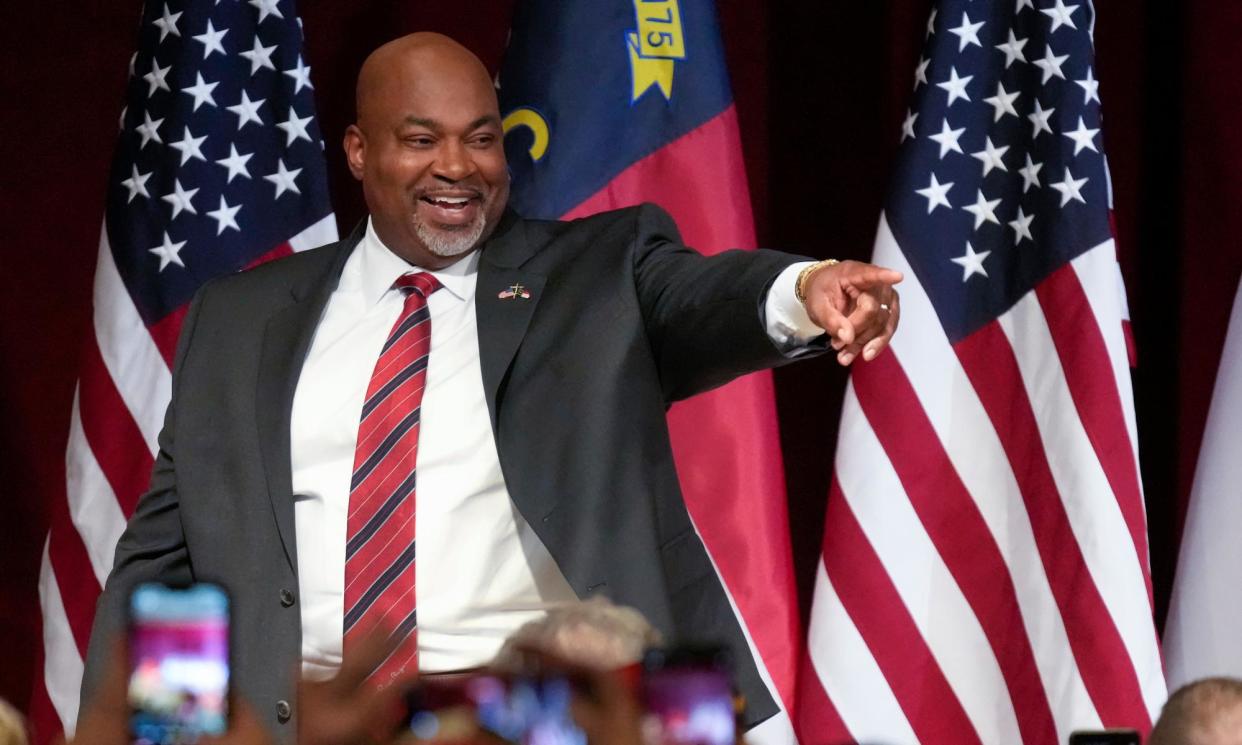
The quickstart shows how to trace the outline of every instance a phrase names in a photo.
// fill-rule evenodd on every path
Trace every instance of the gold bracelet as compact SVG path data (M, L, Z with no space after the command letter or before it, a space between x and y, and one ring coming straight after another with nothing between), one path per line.
M798 275L795 282L795 298L805 307L806 302L805 289L805 283L814 273L821 269L841 263L835 259L826 259L815 263L805 267Z

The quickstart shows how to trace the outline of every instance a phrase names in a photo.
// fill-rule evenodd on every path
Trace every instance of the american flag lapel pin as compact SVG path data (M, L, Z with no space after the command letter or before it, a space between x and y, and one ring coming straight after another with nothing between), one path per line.
M498 298L504 300L517 299L528 300L531 296L529 290L520 283L515 283L499 293Z

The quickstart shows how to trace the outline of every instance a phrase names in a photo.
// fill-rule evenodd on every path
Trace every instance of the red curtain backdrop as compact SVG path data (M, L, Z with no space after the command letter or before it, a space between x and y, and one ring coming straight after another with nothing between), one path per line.
M1141 454L1149 513L1158 612L1163 615L1173 571L1182 502L1189 486L1231 302L1241 270L1242 141L1231 133L1241 112L1242 8L1230 3L1097 0L1097 61L1105 116L1103 136L1113 175L1118 232L1139 353L1136 386ZM36 581L48 510L41 485L63 477L63 457L80 341L90 322L90 293L107 176L140 9L140 0L84 0L59 13L30 16L22 4L8 3L0 12L5 62L0 72L5 103L0 153L4 209L0 295L0 479L3 490L0 548L0 637L7 643L0 667L0 695L24 708L29 694L39 630ZM931 0L859 3L842 0L720 0L719 7L739 116L760 244L823 257L864 258L869 255ZM419 29L446 32L475 50L494 71L502 56L513 0L463 4L364 0L350 3L302 2L302 14L321 124L327 141L334 206L344 231L363 215L364 204L337 145L353 114L352 81L366 53L389 38ZM778 370L776 381L801 601L806 609L820 538L844 374L827 358Z

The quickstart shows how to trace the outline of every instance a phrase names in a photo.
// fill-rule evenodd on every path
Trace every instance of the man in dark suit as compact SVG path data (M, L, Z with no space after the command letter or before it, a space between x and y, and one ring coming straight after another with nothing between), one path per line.
M897 273L865 264L818 262L770 251L733 251L706 258L683 246L671 219L655 206L635 207L572 222L527 221L507 210L508 180L495 93L483 64L445 37L420 33L383 46L366 61L358 81L358 120L344 138L349 167L362 183L371 217L345 240L207 284L190 307L179 344L172 393L151 485L122 536L96 619L83 690L91 690L109 637L117 633L128 589L137 581L219 580L233 593L234 687L284 739L291 738L296 664L311 676L331 672L349 654L352 629L376 624L395 628L415 646L399 669L445 670L486 662L507 635L553 602L602 594L639 609L669 639L721 640L734 650L752 724L776 712L681 498L663 413L670 402L832 345L843 365L881 352L897 326ZM398 474L376 490L379 512L367 514L361 491L374 469ZM373 418L393 410L406 428L380 430L371 444ZM410 347L402 374L386 378L387 358Z

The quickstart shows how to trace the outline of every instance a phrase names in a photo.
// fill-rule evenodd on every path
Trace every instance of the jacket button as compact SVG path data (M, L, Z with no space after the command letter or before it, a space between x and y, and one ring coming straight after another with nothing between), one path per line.
M279 593L280 602L283 607L290 607L294 605L295 601L295 597L292 591L286 588L282 588Z
M285 700L279 700L276 704L276 714L277 718L280 723L285 723L289 721L292 713L290 704Z

